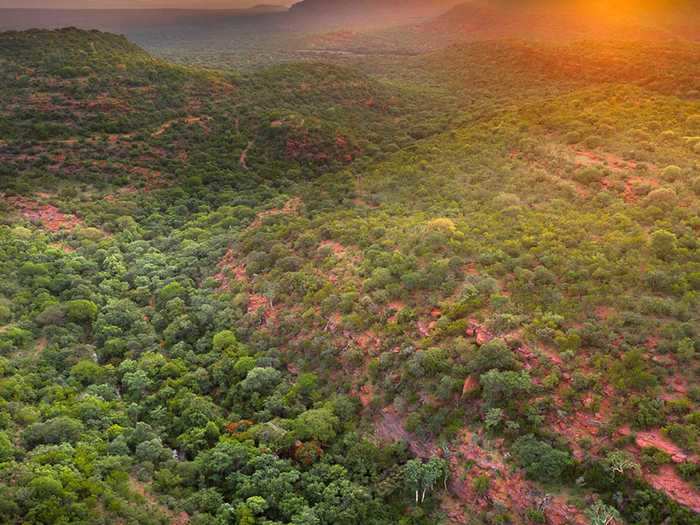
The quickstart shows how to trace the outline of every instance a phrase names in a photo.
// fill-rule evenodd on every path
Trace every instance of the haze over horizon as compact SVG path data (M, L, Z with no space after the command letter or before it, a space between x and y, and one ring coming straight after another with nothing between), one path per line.
M252 0L207 0L203 2L198 2L191 0L30 0L26 1L10 0L0 0L0 9L19 9L23 8L40 9L241 9L254 7L260 5L279 5L289 6L295 2L287 0L260 1Z

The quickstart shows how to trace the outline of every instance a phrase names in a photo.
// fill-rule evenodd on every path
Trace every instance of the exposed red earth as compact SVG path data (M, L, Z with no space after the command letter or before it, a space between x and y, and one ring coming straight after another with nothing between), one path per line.
M56 206L49 204L43 204L37 201L21 197L6 197L5 199L8 204L19 212L22 217L32 222L38 223L48 231L55 232L62 230L70 231L83 223L76 215L61 212Z

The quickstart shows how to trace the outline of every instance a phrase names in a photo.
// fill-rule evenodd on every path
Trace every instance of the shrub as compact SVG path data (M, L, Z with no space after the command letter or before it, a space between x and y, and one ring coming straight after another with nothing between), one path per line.
M578 171L574 174L574 179L578 182L582 184L588 185L600 182L604 177L603 172L596 168L588 167L590 168L585 168Z
M671 257L675 254L677 246L677 238L674 234L665 230L658 230L652 233L650 245L654 255L661 259L667 259Z
M515 401L520 400L528 396L532 389L532 380L527 372L522 372L490 370L481 376L480 381L482 385L482 396L487 407L500 406Z
M645 202L647 206L655 206L664 209L668 209L673 206L674 206L677 201L677 196L675 190L668 188L659 188L652 191L647 195Z
M698 440L700 440L700 433L698 428L695 425L674 423L667 426L663 429L670 439L680 446L687 449L691 449L698 446Z
M560 482L573 466L574 462L569 453L554 448L550 445L544 442L537 440L532 434L518 438L513 444L512 451L519 464L526 472L529 477L538 481L546 483L553 483Z
M490 479L487 475L483 474L474 478L473 483L472 481L472 486L475 492L479 496L484 496L488 493L490 486Z
M596 135L592 135L587 137L586 137L584 141L584 145L588 148L593 149L601 147L604 143L603 139L600 137Z
M668 453L652 447L642 449L641 461L642 465L654 472L656 472L660 466L667 464L671 462L671 457Z
M546 523L546 516L544 511L539 509L527 509L526 516L530 524L531 523L537 525Z
M693 114L688 117L686 121L687 128L692 131L700 130L700 114Z
M678 180L682 176L683 172L681 168L675 165L670 165L663 169L662 176L664 179L672 182Z
M690 185L691 190L695 193L699 195L700 195L700 177L696 177L691 180ZM695 146L698 146L697 151L699 154L700 152L700 142Z
M512 351L508 347L504 341L500 339L495 339L486 343L479 348L472 359L470 366L472 373L481 374L491 369L506 370L517 370L520 366L519 362Z
M662 424L665 420L664 413L664 404L661 399L644 397L633 400L632 423L636 428L645 429L656 427Z

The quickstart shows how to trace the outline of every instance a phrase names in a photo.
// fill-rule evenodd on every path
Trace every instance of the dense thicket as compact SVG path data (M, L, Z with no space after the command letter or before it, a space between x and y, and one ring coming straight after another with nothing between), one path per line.
M241 76L169 65L108 34L66 31L0 34L0 155L3 216L0 234L0 515L7 523L136 523L345 524L434 523L463 511L476 523L542 523L563 508L573 519L622 517L631 524L698 524L700 404L698 381L700 256L697 234L700 190L700 105L689 69L698 49L690 45L647 44L645 60L661 57L657 72L631 66L619 76L581 47L507 43L478 44L392 65L381 72L390 82L328 64L282 65ZM594 44L620 61L640 60L635 45ZM581 73L571 80L564 65L574 53Z

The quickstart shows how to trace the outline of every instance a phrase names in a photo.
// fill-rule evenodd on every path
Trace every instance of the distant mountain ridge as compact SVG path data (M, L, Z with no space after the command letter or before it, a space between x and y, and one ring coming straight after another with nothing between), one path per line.
M421 0L303 0L293 5L290 9L291 12L312 12L316 11L331 12L353 11L362 10L402 9L420 9L427 12L434 11L438 11L458 4L459 0L435 0L431 1Z
M21 8L0 9L0 30L24 30L33 28L46 29L55 29L71 26L89 30L94 29L112 32L129 33L131 29L145 27L153 28L182 25L208 24L219 25L223 23L250 23L251 20L272 18L283 15L287 12L288 7L272 4L261 4L250 8L240 9L162 9L155 8L133 9L28 9Z
M460 3L459 0L434 0L430 1L422 0L303 0L290 7L289 14L295 17L321 18L354 23L366 23L378 25L388 23L405 23L411 19L433 17Z

